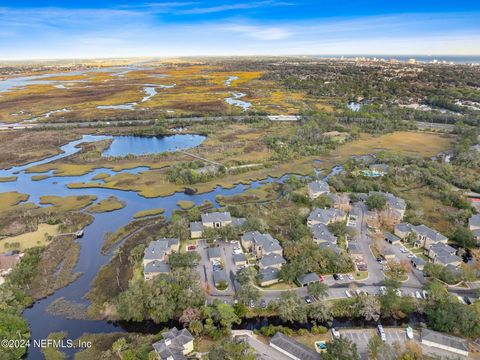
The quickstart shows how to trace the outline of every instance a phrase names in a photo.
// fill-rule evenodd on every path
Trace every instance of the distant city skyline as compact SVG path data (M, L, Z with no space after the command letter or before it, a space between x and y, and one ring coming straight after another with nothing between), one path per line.
M366 0L359 5L357 1L345 0L340 3L328 1L289 0L231 1L171 1L153 2L83 1L72 5L67 1L56 1L54 7L44 0L32 0L0 6L0 60L82 58L202 56L249 55L400 55L480 55L480 5L467 1L424 1L414 4Z

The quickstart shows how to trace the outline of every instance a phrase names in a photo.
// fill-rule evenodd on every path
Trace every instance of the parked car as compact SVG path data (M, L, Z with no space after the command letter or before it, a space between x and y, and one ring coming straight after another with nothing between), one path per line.
M249 305L250 308L254 308L255 306L255 304L253 300L250 300Z
M418 290L417 292L416 290L415 295L417 299L422 299L422 296L420 292Z
M267 306L267 304L265 300L261 300L260 305L261 308L266 308Z
M341 274L338 275L339 280L344 280L343 275Z
M386 342L386 335L385 333L382 325L378 325L377 328L377 332L382 341Z
M413 330L409 325L406 330L407 338L411 340L412 340L414 336L413 331Z
M323 275L318 275L321 283L322 282L325 280L325 279Z
M407 256L407 258L412 258L417 257L412 253L408 253Z
M385 295L387 290L385 286L381 286L380 289L380 291L381 295Z
M306 296L304 299L307 304L311 304L313 302L311 297L310 296Z
M340 333L334 328L331 329L332 335L335 338L340 338Z
M402 296L402 293L400 289L397 289L396 291L396 295L400 297Z
M428 297L428 292L425 290L423 290L422 293L424 299L427 299Z
M348 298L351 298L352 296L352 295L349 290L346 290L345 293Z
M335 280L339 280L340 279L338 274L333 274L334 281Z
M354 278L352 274L348 274L348 279L350 280L354 280Z

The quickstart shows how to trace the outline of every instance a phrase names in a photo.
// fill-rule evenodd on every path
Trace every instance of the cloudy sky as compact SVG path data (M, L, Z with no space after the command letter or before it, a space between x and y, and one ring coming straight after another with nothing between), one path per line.
M435 1L317 0L209 1L181 0L141 2L137 1L58 1L32 0L28 1L0 1L0 59L84 58L91 57L179 56L198 55L260 55L313 54L318 55L349 54L480 55L480 2L471 0Z

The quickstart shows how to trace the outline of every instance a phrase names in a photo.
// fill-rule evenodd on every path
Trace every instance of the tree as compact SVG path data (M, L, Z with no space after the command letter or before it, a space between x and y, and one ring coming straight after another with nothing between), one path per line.
M189 325L189 330L193 335L197 337L202 333L203 329L203 325L201 321L199 320L192 320Z
M251 301L256 302L260 299L260 292L257 288L250 284L244 284L246 285L241 285L240 288L237 293L237 297L240 303L244 304L246 305L250 303Z
M27 323L20 315L15 314L4 311L0 311L0 339L14 339L24 341L26 342L30 336ZM2 346L0 349L0 358L5 359L21 359L27 350L27 346L16 346L10 347L6 346Z
M219 303L212 307L211 310L210 315L216 323L219 323L224 330L228 332L231 328L234 323L238 324L242 321L237 315L234 308L230 304Z
M123 337L121 337L115 341L112 345L112 351L120 358L122 358L121 354L126 348L127 350L127 342L125 338Z
M314 282L316 283L309 284L308 287L308 293L312 296L318 299L327 297L328 295L328 286L326 283L320 282Z
M188 326L192 321L201 319L201 314L200 310L196 308L189 307L184 310L183 311L181 316L179 320L184 326Z
M287 291L281 293L279 302L278 307L279 315L282 320L292 322L297 321L303 323L307 321L307 312L304 304L302 301L294 291Z
M168 260L170 265L172 268L185 267L189 267L191 268L196 266L199 262L201 258L199 254L196 252L188 251L190 252L182 253L173 253L170 255Z
M360 357L358 353L356 345L346 338L342 336L339 338L335 338L329 345L326 352L322 354L322 360L360 360Z
M117 302L117 310L120 317L125 320L140 321L144 320L147 312L145 300L147 297L147 290L143 281L136 281L125 291L121 293L118 297Z
M252 284L254 282L257 275L257 271L254 267L250 266L249 267L245 267L239 270L236 275L236 278L240 285Z
M327 322L332 320L332 316L331 313L329 309L323 301L317 301L307 307L308 317L313 321L316 323L320 323Z
M247 343L236 339L228 338L216 343L211 347L207 356L207 360L255 360L256 358L255 354L251 350Z
M368 209L372 211L375 210L384 210L386 206L386 199L384 195L380 194L372 194L366 199L365 203Z
M380 317L381 311L381 307L380 302L376 296L361 295L357 299L356 303L354 306L358 314L364 318L368 321L372 320L377 321Z
M456 226L451 236L450 237L451 240L460 246L464 248L468 248L471 249L477 246L477 242L475 239L474 235L471 230L466 227L462 226Z

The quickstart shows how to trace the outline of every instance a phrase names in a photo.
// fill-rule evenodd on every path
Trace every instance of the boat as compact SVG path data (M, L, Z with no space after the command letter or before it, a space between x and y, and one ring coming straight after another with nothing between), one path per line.
M408 339L412 340L414 336L412 327L408 326L406 329L407 337Z

